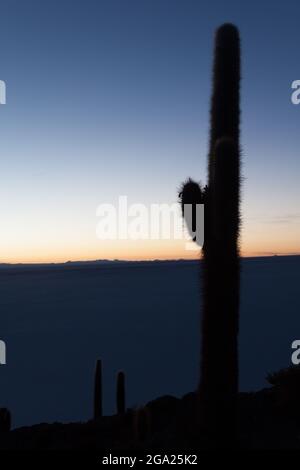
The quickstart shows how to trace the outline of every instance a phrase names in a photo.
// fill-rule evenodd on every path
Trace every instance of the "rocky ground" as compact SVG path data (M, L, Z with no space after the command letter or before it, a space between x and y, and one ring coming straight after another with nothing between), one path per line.
M191 393L180 399L169 396L159 398L147 404L145 408L138 410L129 410L122 416L105 416L96 421L90 421L85 423L55 424L41 424L29 427L24 427L1 433L0 450L91 450L104 451L108 449L113 450L133 450L152 451L193 449L198 451L205 447L204 440L196 436L194 423L196 402L196 393ZM300 449L300 408L295 399L295 394L291 395L284 387L274 387L254 393L240 393L239 398L239 437L238 448L243 449Z

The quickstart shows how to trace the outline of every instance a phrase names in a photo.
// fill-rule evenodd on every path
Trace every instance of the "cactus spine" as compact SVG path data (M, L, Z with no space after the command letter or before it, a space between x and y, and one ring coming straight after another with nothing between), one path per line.
M98 359L96 362L95 374L94 383L94 418L95 420L101 417L102 417L102 365L102 361Z
M117 415L124 414L126 409L125 392L125 376L124 372L120 371L117 376L117 387L116 394L117 414L119 414Z

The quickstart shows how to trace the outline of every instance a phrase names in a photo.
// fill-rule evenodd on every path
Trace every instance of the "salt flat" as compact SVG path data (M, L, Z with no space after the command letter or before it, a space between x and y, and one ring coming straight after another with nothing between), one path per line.
M0 266L0 339L5 341L7 346L7 365L0 367L0 406L9 406L13 415L13 425L17 426L42 422L87 420L92 414L93 372L96 358L103 358L104 411L111 414L114 410L116 373L120 368L126 372L128 405L135 406L163 394L181 395L196 388L198 378L201 299L199 289L201 276L198 262L144 262L140 263L118 263L72 264L57 266ZM241 323L240 346L240 385L242 390L254 390L266 385L265 379L266 373L290 365L292 340L300 338L300 256L252 258L242 260ZM220 368L222 355L220 351Z

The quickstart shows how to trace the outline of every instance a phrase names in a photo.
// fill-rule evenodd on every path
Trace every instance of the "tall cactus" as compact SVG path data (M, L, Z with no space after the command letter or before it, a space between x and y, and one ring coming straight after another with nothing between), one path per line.
M95 374L94 381L94 411L93 415L95 420L101 417L102 417L102 411L103 413L102 406L102 400L103 402L102 395L102 361L98 359L96 362Z
M240 111L239 103L240 91L240 48L239 33L236 27L230 24L224 24L216 32L213 74L213 89L211 103L211 119L210 142L208 160L208 186L204 194L205 214L203 261L203 303L200 383L199 387L201 399L201 422L206 433L218 446L223 443L226 447L233 442L236 429L236 407L238 387L238 333L239 311L239 237L240 215L239 211L240 195L240 154L239 145ZM190 203L197 191L193 185L193 195L185 183L180 193L182 205ZM219 434L220 439L217 443L216 438ZM194 205L200 198L193 200Z

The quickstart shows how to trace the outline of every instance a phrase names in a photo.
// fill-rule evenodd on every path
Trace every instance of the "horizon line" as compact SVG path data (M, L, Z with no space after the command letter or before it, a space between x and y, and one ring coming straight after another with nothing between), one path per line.
M127 263L150 262L187 262L198 261L202 259L202 256L192 258L151 258L129 259L112 258L92 259L80 259L61 261L35 261L5 262L0 262L0 266L20 266L37 265L35 266L44 265L57 265L80 264L105 263ZM293 253L267 253L248 255L241 255L240 258L243 259L260 258L281 257L285 257L300 256L300 252L295 252Z

